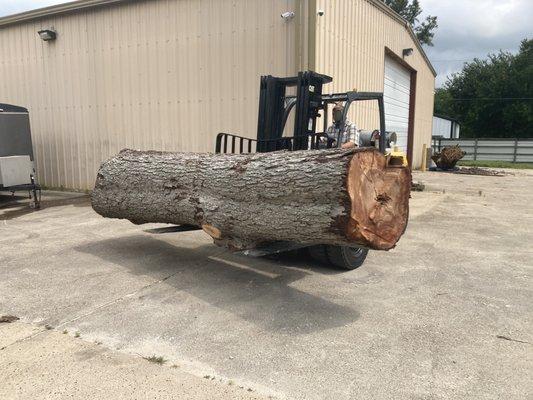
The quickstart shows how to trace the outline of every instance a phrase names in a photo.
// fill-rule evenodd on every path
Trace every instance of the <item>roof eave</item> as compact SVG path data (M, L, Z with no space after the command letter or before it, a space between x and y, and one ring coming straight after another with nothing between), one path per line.
M459 121L455 118L450 117L435 113L434 112L433 117L435 117L446 120L453 122L455 122L459 124Z

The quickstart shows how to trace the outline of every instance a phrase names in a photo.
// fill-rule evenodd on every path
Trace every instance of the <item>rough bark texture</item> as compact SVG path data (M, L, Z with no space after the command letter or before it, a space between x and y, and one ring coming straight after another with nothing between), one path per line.
M457 145L454 146L450 146L444 147L441 151L436 153L432 156L432 160L436 163L437 167L443 170L447 170L454 169L458 161L463 158L466 153Z
M95 211L106 217L127 219L136 224L153 222L197 225L214 238L216 243L236 249L251 248L263 242L276 241L289 241L307 244L359 245L374 249L386 250L392 248L405 230L408 217L408 203L411 180L409 170L402 167L387 167L386 158L374 149L364 149L282 152L230 155L123 150L116 156L104 162L100 168L92 195L92 205Z

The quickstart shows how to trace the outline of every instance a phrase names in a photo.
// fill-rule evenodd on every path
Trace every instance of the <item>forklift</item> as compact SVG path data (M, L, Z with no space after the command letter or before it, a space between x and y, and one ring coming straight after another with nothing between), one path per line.
M270 75L261 77L257 134L255 139L228 133L219 133L216 138L215 153L232 154L279 151L313 150L340 147L340 137L336 139L329 138L326 134L328 123L328 106L340 102L345 103L341 123L345 123L351 104L360 101L378 101L380 128L370 132L362 132L359 145L377 147L384 155L396 138L395 132L385 132L385 121L383 93L353 91L331 94L323 94L323 85L332 82L332 77L311 71L304 71L293 77L275 77ZM362 265L368 254L368 249L361 247L322 245L308 246L294 243L276 242L266 244L260 247L238 252L247 256L260 257L305 248L312 257L322 263L345 270L352 270ZM194 230L199 229L195 226L178 226L149 230L153 233ZM283 136L290 113L294 110L294 127L291 136ZM323 130L317 132L317 119L322 116L323 112ZM392 157L388 163L404 163L404 160ZM296 88L296 94L292 95L288 93L290 88Z

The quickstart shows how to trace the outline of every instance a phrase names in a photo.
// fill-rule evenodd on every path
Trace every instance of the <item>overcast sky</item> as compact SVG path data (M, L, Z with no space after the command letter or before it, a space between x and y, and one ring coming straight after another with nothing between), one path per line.
M441 86L446 81L446 76L461 69L463 62L471 60L475 57L483 57L492 52L503 50L516 52L522 39L533 37L533 0L420 0L424 13L438 16L439 27L434 40L434 47L426 47L426 51L438 74L436 85ZM0 16L7 15L55 4L67 2L60 0L0 0Z
M533 0L420 0L425 14L437 15L439 27L436 33L433 47L425 47L426 52L439 75L436 83L438 87L445 81L446 76L461 69L463 63L475 57L482 58L489 54L501 50L517 52L522 39L533 38Z

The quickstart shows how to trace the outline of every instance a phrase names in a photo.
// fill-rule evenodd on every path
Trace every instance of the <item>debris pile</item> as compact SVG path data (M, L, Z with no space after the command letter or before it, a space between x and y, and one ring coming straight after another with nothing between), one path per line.
M506 173L500 171L488 169L486 169L478 167L462 167L453 172L460 174L474 175L489 176L504 176L505 174Z
M0 316L0 323L11 323L16 321L19 320L19 317L11 315L4 315Z
M418 182L412 181L411 186L411 191L414 191L421 192L425 190L425 185L423 182L419 181Z

